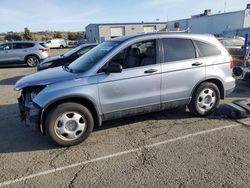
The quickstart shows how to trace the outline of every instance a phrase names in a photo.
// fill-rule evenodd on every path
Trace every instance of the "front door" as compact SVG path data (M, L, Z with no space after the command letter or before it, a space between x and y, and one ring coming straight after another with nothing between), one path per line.
M108 74L104 73L100 73L98 81L99 83L99 93L102 111L104 115L104 120L127 116L159 110L160 108L160 89L161 73L161 69L160 65L157 60L158 54L158 44L154 39L149 41L144 41L131 45L120 52L113 58L107 63L118 63L122 65L123 69L122 73L112 73Z

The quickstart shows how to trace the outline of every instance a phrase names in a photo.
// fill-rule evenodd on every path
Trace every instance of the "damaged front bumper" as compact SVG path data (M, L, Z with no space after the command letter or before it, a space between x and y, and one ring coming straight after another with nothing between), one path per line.
M42 109L31 100L30 96L26 95L22 93L22 95L18 98L18 102L19 106L20 116L21 120L25 123L25 125L29 127L33 130L39 130L40 120L40 116Z

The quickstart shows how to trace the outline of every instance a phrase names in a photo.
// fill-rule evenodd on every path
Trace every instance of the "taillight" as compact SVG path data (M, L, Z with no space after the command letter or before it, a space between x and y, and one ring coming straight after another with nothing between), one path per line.
M234 60L232 56L230 54L230 69L232 70L234 67Z
M40 48L39 50L42 52L50 51L46 48Z

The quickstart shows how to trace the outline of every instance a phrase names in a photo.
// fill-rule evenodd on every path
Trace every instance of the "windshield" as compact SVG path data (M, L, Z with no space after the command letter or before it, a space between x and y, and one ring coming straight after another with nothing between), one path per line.
M70 63L69 68L74 72L84 72L88 70L93 67L96 63L104 57L110 52L117 46L121 43L117 41L109 41L100 44L96 47L91 50L76 60L71 64Z
M64 54L63 55L63 56L68 57L70 56L76 52L82 49L83 47L83 45L82 45L80 46L79 46L75 48L73 48L73 49L69 51Z

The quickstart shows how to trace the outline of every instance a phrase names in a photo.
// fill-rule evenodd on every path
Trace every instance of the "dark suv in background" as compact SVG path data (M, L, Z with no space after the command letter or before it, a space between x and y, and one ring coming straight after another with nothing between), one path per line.
M44 70L50 68L56 67L64 65L68 65L78 58L80 57L96 46L98 44L83 44L69 51L64 54L58 56L47 58L47 59L43 61L38 64L37 69L39 71Z

